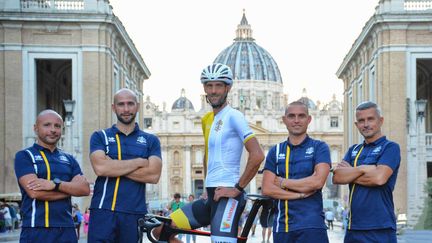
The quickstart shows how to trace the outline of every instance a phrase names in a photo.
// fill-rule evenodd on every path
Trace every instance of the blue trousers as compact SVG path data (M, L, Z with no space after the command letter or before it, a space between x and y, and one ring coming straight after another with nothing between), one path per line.
M89 225L88 239L88 243L131 243L138 242L138 225L137 223L139 218L144 217L144 214L132 214L124 213L101 209L92 209L90 214Z
M78 241L76 231L74 227L50 227L52 228L37 227L33 228L29 227L23 227L21 231L20 238L20 243L34 243L38 242L49 243L77 243Z
M327 231L326 229L305 229L301 230L297 230L289 232L274 232L273 237L273 242L276 243L327 243L329 242L328 238Z
M347 230L346 233L344 240L344 243L365 243L363 242L372 243L380 243L384 242L389 243L396 243L397 241L396 231L393 229L378 229L376 230Z

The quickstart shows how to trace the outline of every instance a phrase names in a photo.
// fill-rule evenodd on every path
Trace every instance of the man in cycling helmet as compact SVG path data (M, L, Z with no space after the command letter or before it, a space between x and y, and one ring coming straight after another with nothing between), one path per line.
M205 184L208 198L195 201L174 212L170 216L173 226L184 229L194 229L211 224L211 242L237 242L238 224L241 215L246 203L246 196L243 189L256 174L261 163L264 159L264 154L255 136L241 112L230 107L227 101L227 97L233 82L233 75L231 69L224 64L214 63L205 68L201 74L201 81L203 85L207 101L213 109L202 118L202 127L205 140L205 151L204 164L206 175ZM244 146L248 152L248 158L244 172L240 175L240 162ZM172 238L169 242L174 242L178 239ZM164 235L163 229L160 235Z

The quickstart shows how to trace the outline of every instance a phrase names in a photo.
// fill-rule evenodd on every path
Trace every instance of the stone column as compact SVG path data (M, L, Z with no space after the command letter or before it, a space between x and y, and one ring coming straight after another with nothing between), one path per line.
M168 193L168 185L170 184L170 180L168 178L168 168L170 164L169 161L170 161L168 157L168 146L161 145L162 153L162 157L163 163L160 181L161 189L160 187L161 190L159 194L159 199L167 199L169 198Z
M192 192L191 187L192 182L191 179L191 147L190 145L186 145L184 148L184 152L185 154L184 159L185 157L185 164L184 162L185 168L185 175L183 183L184 183L184 191L186 194L190 194Z

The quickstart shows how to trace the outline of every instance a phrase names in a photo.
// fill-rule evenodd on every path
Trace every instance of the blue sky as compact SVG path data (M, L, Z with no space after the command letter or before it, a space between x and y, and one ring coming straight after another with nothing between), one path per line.
M284 83L284 92L288 94L289 102L301 97L303 87L307 89L307 95L315 101L328 102L334 93L342 100L343 84L335 74L344 57L368 20L373 14L379 0L334 0L330 1L310 0L295 1L277 0L181 0L139 0L110 0L114 14L119 17L151 72L151 77L144 82L144 96L150 95L151 100L162 107L162 102L166 101L168 109L179 96L182 88L186 88L186 95L193 103L196 109L200 107L200 96L203 92L199 77L202 68L211 63L221 51L233 43L235 31L245 9L247 18L253 30L253 36L258 44L269 52L278 64Z

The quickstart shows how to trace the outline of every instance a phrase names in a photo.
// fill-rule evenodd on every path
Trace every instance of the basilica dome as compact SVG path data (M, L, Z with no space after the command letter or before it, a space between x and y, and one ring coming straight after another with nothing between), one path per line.
M175 101L174 102L172 106L172 110L178 110L176 111L182 110L180 111L189 110L194 111L194 107L191 101L187 98L186 99L185 93L185 89L182 89L181 92L181 96Z
M244 12L240 23L237 28L236 33L236 37L233 44L228 47L221 52L214 61L214 63L222 63L228 65L232 69L235 80L252 80L267 81L279 83L282 83L281 75L278 66L270 54L263 48L256 44L254 39L252 37L252 30L246 18L245 14Z

